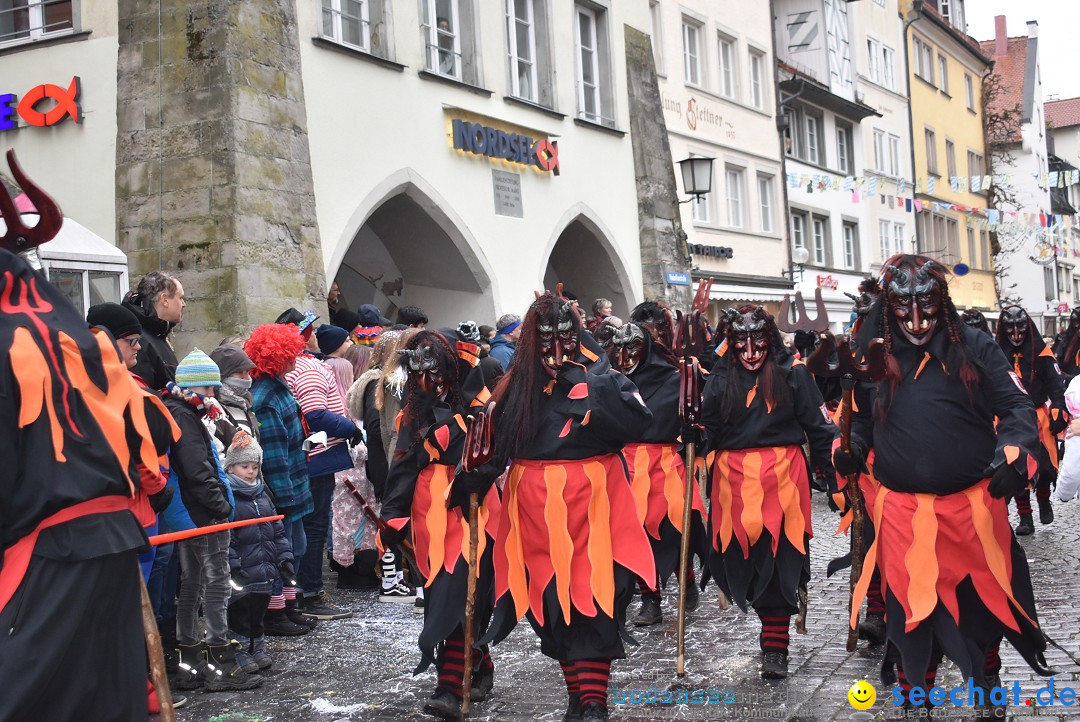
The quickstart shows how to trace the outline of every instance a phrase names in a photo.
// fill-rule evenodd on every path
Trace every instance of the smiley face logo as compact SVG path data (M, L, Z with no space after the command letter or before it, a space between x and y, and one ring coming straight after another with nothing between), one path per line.
M858 710L866 710L873 706L876 700L876 691L874 687L864 680L859 680L852 685L848 692L848 700L852 707Z

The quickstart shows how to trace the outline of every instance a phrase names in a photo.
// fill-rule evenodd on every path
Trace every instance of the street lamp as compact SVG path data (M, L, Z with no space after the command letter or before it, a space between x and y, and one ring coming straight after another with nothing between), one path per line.
M786 271L781 271L782 275L788 276L795 284L795 275L798 274L798 282L801 283L805 264L809 261L809 251L804 247L798 246L793 249L791 257L792 263L791 269Z
M684 190L693 197L684 201L679 201L680 204L696 200L711 192L712 170L713 157L691 156L678 162L680 166Z

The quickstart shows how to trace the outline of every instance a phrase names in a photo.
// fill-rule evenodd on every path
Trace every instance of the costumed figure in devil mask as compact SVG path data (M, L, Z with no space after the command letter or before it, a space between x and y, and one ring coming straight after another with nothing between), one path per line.
M1054 517L1050 496L1051 486L1056 481L1059 462L1056 436L1067 428L1068 418L1064 395L1064 387L1054 354L1044 341L1026 311L1021 306L1011 305L1002 309L997 328L997 341L1032 400L1037 414L1040 440L1039 455L1039 473L1036 489L1040 522L1049 525ZM1017 535L1031 535L1034 531L1029 491L1025 489L1015 496L1020 521L1015 530Z
M886 605L887 649L881 677L886 686L896 683L895 665L908 707L912 686L931 688L942 652L959 667L962 678L973 677L981 692L972 693L976 701L990 706L989 687L1000 684L998 650L1003 634L1038 673L1048 675L1043 654L1046 644L1038 625L1027 561L1008 524L1007 499L1025 488L1036 473L1039 444L1034 407L994 340L963 324L949 296L945 268L924 256L898 255L886 261L880 282L885 294L871 310L856 342L864 350L874 338L884 339L886 376L878 383L856 384L850 455L839 448L833 453L836 470L841 476L865 471L868 450L875 451L862 491L876 534L865 560L853 604L857 608L875 571L880 570Z
M470 401L462 393L456 344L435 331L421 331L399 352L408 375L399 423L398 444L389 469L382 513L391 529L380 532L382 544L395 544L403 538L407 522L419 572L425 580L424 625L419 637L421 659L413 674L426 670L433 661L438 671L437 687L423 710L441 719L460 719L463 688L465 639L464 635L469 543L468 494L478 492L481 502L479 509L478 579L475 612L477 629L486 631L492 609L493 589L492 544L500 509L499 495L488 479L457 473L465 442L465 417ZM480 702L492 689L494 668L486 646L474 657L471 699Z
M1080 373L1080 308L1074 308L1070 315L1068 325L1055 344L1054 350L1063 376L1065 385Z
M151 432L152 424L175 428L161 401L139 388L122 361L115 341L103 328L90 329L79 310L20 253L54 237L64 218L55 202L22 173L9 150L8 162L40 220L27 228L6 189L0 184L0 451L0 683L0 720L147 719L146 649L141 621L139 553L149 549L144 529L132 511L133 496L140 483L140 469L158 471L160 457Z
M630 323L621 327L613 338L617 366L635 385L652 414L652 422L646 432L623 449L630 473L630 483L639 518L649 536L656 564L658 591L643 589L641 609L632 622L638 626L648 626L662 621L660 589L678 567L683 529L686 480L686 470L680 451L681 421L679 411L680 376L670 351L656 343L647 324ZM691 535L691 548L703 562L707 559L707 538L704 524L706 513L695 481ZM698 604L700 594L690 567L688 579L686 609L691 612Z
M783 343L772 316L763 308L750 304L728 314L727 352L716 364L703 389L703 414L711 465L711 502L709 532L712 541L710 563L712 574L723 591L745 611L752 606L761 620L762 677L782 678L787 676L790 619L799 609L799 591L810 581L809 541L812 536L808 463L801 446L808 440L811 458L831 480L833 475L830 453L836 429L827 413L817 385L801 361L795 361Z
M967 309L961 315L961 320L964 324L984 333L988 335L993 336L988 323L983 313L975 309Z
M496 613L485 641L502 641L524 614L541 640L541 653L560 662L570 696L567 719L605 720L611 659L625 657L623 642L625 614L638 579L650 588L657 578L651 547L636 510L621 449L646 434L652 417L633 384L624 375L613 370L564 297L548 292L538 297L528 310L513 361L494 392L495 469L510 463L504 494L504 510L495 549Z

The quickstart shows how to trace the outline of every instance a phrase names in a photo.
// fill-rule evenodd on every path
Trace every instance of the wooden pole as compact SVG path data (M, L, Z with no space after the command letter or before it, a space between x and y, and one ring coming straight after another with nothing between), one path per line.
M156 621L140 566L138 570L142 617L144 632L150 666L151 679L159 701L161 722L175 722L175 714L165 666L163 651Z
M689 442L685 445L686 463L686 487L684 497L683 527L681 541L679 569L679 584L677 630L677 677L685 676L685 639L686 593L688 580L693 492L695 475L696 451L694 442Z
M476 588L478 567L478 510L479 500L478 493L474 492L470 494L469 509L469 524L470 530L467 591L465 614L465 637L462 715L467 717L470 711L472 678L473 666L472 662L475 633L474 625Z

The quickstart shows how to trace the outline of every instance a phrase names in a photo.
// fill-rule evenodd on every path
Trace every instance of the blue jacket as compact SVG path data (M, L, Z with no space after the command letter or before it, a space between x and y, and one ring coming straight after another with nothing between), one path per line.
M506 372L515 352L516 345L504 336L500 335L496 335L490 342L490 350L489 355L499 361L502 366L504 372Z
M258 420L260 445L263 449L263 475L280 511L290 523L302 518L315 509L311 493L306 455L302 447L305 436L300 408L283 379L262 377L255 380L251 389L253 398L252 411Z
M282 522L278 520L231 529L229 556L231 574L239 577L243 587L242 593L270 593L274 580L279 576L278 565L285 561L294 561L293 553ZM266 492L265 484L261 480L250 486L231 473L226 476L235 498L235 516L237 521L276 515L277 511ZM234 598L240 595L234 591Z

